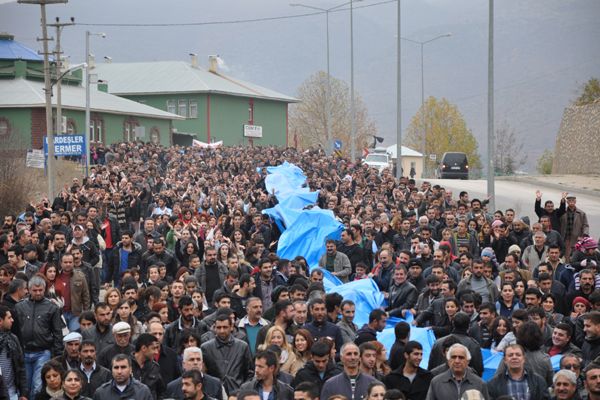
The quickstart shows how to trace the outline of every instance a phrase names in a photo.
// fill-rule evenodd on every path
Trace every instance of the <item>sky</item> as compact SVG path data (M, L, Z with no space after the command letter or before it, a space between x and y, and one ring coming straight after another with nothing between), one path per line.
M72 0L66 5L47 6L49 19L74 17L78 25L64 29L62 40L65 51L72 63L82 62L84 56L85 30L107 33L106 39L92 36L91 47L98 60L110 55L114 62L165 60L189 60L189 53L198 53L200 63L206 66L209 54L219 54L228 67L228 74L293 96L302 82L315 72L326 69L325 15L298 7L290 7L286 0L179 0L167 2L160 0ZM503 0L495 2L495 125L508 125L524 144L529 163L523 168L531 170L544 149L553 148L564 109L573 101L579 88L591 77L600 77L600 0ZM459 108L479 144L480 153L485 161L487 129L487 74L488 0L402 0L402 37L422 42L449 32L453 35L424 45L424 96L445 97ZM396 60L397 2L387 0L365 0L354 4L354 62L356 91L364 100L387 146L394 144L396 135ZM15 34L15 39L36 50L42 48L35 38L41 35L39 7L0 0L0 30ZM402 125L405 130L421 103L421 79L420 46L407 41L402 41ZM350 82L350 40L349 11L330 12L330 62L332 76ZM303 3L329 9L341 3L328 0L312 0ZM304 16L243 23L234 21L294 15ZM160 27L132 26L140 23L174 24ZM94 26L103 23L121 23L127 26ZM183 26L179 23L211 23Z

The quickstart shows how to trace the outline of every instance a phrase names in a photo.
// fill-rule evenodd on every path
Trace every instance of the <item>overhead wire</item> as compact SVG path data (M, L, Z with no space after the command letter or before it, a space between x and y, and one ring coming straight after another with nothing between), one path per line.
M86 26L109 27L155 27L198 26L219 25L236 24L262 22L298 18L302 18L325 14L326 11L315 11L300 14L284 15L280 16L264 17L247 19L243 19L216 21L190 22L174 23L101 23L77 22L76 25ZM353 9L367 8L396 2L398 0L386 0L378 2L354 6ZM351 8L340 8L329 12L341 12L349 10Z

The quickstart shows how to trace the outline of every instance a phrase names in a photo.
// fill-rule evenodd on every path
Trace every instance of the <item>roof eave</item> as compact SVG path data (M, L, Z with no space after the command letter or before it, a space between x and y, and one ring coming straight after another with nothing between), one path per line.
M275 101L289 103L298 103L302 101L300 99L292 98L283 98L273 97L262 95L248 95L239 93L235 93L223 91L213 90L203 90L181 91L172 91L150 92L125 92L111 91L109 86L109 93L113 95L120 96L149 96L158 95L181 94L195 94L193 93L202 94L219 94L240 97Z

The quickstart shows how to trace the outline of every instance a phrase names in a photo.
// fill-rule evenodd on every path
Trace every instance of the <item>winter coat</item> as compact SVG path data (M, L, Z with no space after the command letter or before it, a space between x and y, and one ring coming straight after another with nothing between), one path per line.
M230 336L225 342L217 338L202 344L201 348L206 369L206 372L222 381L226 391L229 395L233 391L239 389L242 384L250 379L253 375L253 361L249 346L246 342Z
M324 384L328 379L341 373L342 373L342 369L338 365L331 361L327 364L326 369L324 373L322 379L320 373L316 368L313 362L309 361L305 366L298 371L293 381L291 386L295 388L302 382L310 382L315 384L318 388L320 392Z
M136 380L131 378L129 383L126 387L123 392L119 392L113 379L105 383L94 393L93 400L154 400L150 390L147 386Z
M121 250L123 247L122 242L118 242L112 252L108 264L108 269L104 283L109 283L112 281L116 283L120 282L122 272L121 267ZM132 251L128 254L127 265L128 269L135 267L141 266L142 262L142 247L137 243L132 241ZM145 278L144 274L141 278Z
M343 282L348 282L348 278L352 271L350 260L347 255L337 250L334 259L333 272L336 273L336 277ZM328 257L327 252L320 257L318 264L320 268L326 269L327 257Z
M387 389L398 389L408 398L412 400L425 400L433 376L431 372L419 367L416 375L412 382L404 376L402 367L393 371L386 376L383 381Z
M406 281L399 285L398 285L393 282L390 286L388 299L389 303L388 312L391 317L402 317L401 312L404 310L409 310L415 306L418 298L418 292L414 285L407 281Z
M281 400L294 400L294 394L293 390L289 385L282 382L277 379L273 384L272 390L274 395L274 399ZM258 392L260 387L260 382L255 378L248 382L247 382L241 386L240 391L245 390L254 390Z
M61 355L63 351L62 336L63 323L61 317L61 311L58 306L48 299L44 298L40 301L34 301L29 298L16 304L15 309L15 315L19 322L20 331L18 336L23 346L24 353L50 350L53 356Z
M112 380L112 373L107 369L97 364L96 363L96 367L88 379L84 371L79 367L82 373L83 377L83 388L81 392L82 396L90 397L91 398L99 387L106 382Z

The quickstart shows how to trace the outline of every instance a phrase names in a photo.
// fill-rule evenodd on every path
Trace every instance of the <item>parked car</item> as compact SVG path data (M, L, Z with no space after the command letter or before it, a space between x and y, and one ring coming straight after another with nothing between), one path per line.
M468 160L466 154L461 152L445 152L443 155L437 171L438 178L445 179L468 179L469 173L469 169Z

